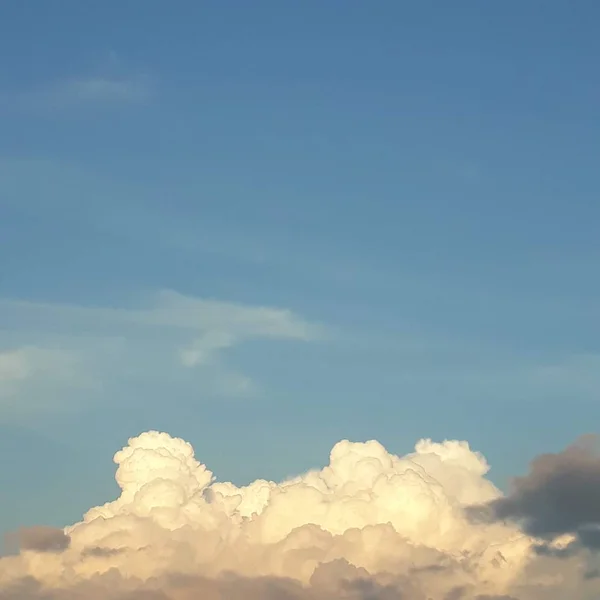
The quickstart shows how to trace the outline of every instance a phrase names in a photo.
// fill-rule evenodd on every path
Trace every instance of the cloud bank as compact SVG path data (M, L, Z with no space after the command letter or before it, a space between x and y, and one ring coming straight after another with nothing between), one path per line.
M379 442L353 443L344 439L333 447L327 466L278 483L259 479L244 487L217 481L209 468L196 459L190 443L152 430L129 440L128 445L115 454L116 480L122 492L116 500L90 509L80 522L59 531L35 528L19 533L21 553L0 559L0 596L1 600L93 598L222 599L323 600L327 599L384 600L527 600L568 597L579 600L595 597L600 587L579 552L559 557L538 552L539 540L511 523L475 520L469 513L473 506L500 506L510 501L486 477L489 467L484 458L465 442L420 440L412 453L401 457L390 454Z

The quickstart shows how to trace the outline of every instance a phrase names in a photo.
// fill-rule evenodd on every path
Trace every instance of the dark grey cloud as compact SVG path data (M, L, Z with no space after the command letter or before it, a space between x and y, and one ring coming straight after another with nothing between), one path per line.
M512 596L480 596L468 594L462 587L433 598L406 582L380 581L371 577L361 577L357 579L323 580L317 585L304 586L297 581L283 578L267 577L248 578L232 575L221 577L217 579L176 575L145 582L125 578L113 572L98 576L66 588L47 588L31 577L24 578L0 590L0 600L519 600Z
M506 595L475 595L477 596L468 595L468 591L466 587L462 586L454 588L444 596L444 600L464 600L467 598L474 598L474 600L520 600L514 596ZM428 598L428 600L434 600L429 598Z
M582 548L578 542L572 542L565 546L555 547L547 543L541 543L534 546L533 547L534 552L539 556L559 558L571 558L580 552Z
M584 436L563 451L558 453L540 455L532 461L528 475L514 478L510 495L495 500L486 505L471 507L468 512L471 518L477 520L511 520L519 523L527 534L550 541L566 533L577 535L580 546L590 549L600 549L600 456L596 449L596 437Z
M94 546L86 548L82 551L82 556L87 557L89 556L94 557L105 557L117 555L122 553L125 549L117 549Z
M9 549L43 552L60 553L67 549L70 544L70 537L61 529L45 526L34 526L19 529L6 535L6 542Z
M463 586L457 586L453 588L445 595L444 600L461 600L465 598L466 588Z
M52 600L52 594L43 590L43 586L33 577L25 577L0 589L0 600Z

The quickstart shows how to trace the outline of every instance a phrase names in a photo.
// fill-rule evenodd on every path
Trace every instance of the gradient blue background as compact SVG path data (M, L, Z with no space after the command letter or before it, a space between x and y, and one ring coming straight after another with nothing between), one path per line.
M244 482L259 476L277 478L324 463L335 440L377 438L396 453L408 452L419 437L466 439L491 460L491 477L502 486L538 452L559 449L580 434L595 430L600 411L599 231L600 87L598 76L600 3L589 1L476 2L312 1L49 2L3 1L0 14L0 298L86 306L123 306L139 295L166 288L197 297L285 308L329 330L328 339L306 343L258 342L234 348L227 358L246 376L260 382L260 392L248 398L227 398L167 368L150 381L105 368L106 388L92 393L66 383L46 401L44 381L9 397L12 403L27 403L33 393L42 407L18 418L0 409L0 531L31 523L75 522L86 508L114 496L112 454L140 431L154 427L186 438L220 478ZM0 351L35 343L36 323L0 316ZM79 325L65 317L60 339L77 338ZM51 404L60 395L77 404L77 411Z

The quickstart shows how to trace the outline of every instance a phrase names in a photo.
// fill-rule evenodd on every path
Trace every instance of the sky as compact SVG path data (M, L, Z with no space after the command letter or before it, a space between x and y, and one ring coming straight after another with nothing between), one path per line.
M31 523L59 526L78 521L89 507L116 497L112 454L145 430L166 431L191 442L198 457L225 480L241 485L260 477L278 480L321 465L338 440L378 440L391 452L404 456L421 438L466 440L491 461L490 478L502 488L540 452L560 450L581 434L593 432L600 413L599 284L594 270L600 258L597 166L600 154L598 4L592 1L519 3L355 1L156 2L39 3L4 0L0 12L0 362L0 532Z

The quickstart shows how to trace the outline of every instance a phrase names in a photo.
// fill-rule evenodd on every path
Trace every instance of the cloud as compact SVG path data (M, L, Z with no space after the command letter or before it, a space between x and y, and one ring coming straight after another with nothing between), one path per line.
M421 596L407 596L393 586L380 586L372 580L344 582L334 586L328 586L326 590L313 587L305 587L293 580L271 577L261 577L251 578L232 576L215 579L200 577L172 577L144 583L133 580L128 581L118 573L110 577L98 576L92 581L84 581L68 589L49 589L33 578L25 578L8 586L0 596L1 600L56 600L60 599L69 600L84 598L92 600L166 600L172 598L182 599L225 600L390 600L404 599L411 600L426 600ZM505 600L503 598L489 597L489 600Z
M592 436L585 436L561 452L540 455L533 460L528 474L514 479L511 493L506 497L497 498L486 504L470 509L473 515L487 521L511 520L519 523L525 532L544 541L536 550L541 554L567 557L580 548L600 550L600 457L595 448L596 439ZM558 542L559 546L549 546L544 542Z
M148 98L151 91L151 83L149 79L144 77L120 78L122 79L100 77L70 80L49 91L49 94L59 101L90 102L139 102Z
M30 362L28 359L26 349L19 349L0 353L0 383L19 381L27 378L30 373Z
M103 331L106 327L117 328L127 326L140 328L151 327L197 332L217 331L244 339L255 337L278 339L314 340L322 334L321 328L302 319L290 310L263 306L253 306L237 303L191 297L169 290L163 290L153 296L150 305L138 308L81 306L77 305L41 303L24 301L0 300L0 308L12 314L25 315L35 315L37 321L56 321L60 324L69 323L86 326L96 331Z
M69 377L75 363L69 353L58 349L49 349L32 346L26 346L18 349L0 352L0 384L23 381L40 374L52 373L55 377Z
M580 353L566 357L562 361L538 366L531 370L531 377L536 383L545 384L553 388L567 389L595 396L600 389L600 354Z
M28 403L22 398L29 395L35 396L35 388L44 388L48 400L54 388L66 385L78 388L85 387L85 383L78 358L74 354L59 347L52 348L29 345L0 351L0 410L11 414L26 412L32 408L35 403L31 396ZM36 408L43 408L39 404Z
M8 536L8 545L16 547L22 551L32 551L42 553L59 553L65 551L69 546L70 542L70 538L63 530L52 527L40 526L22 528L15 533Z
M219 331L212 331L198 338L188 347L181 351L181 360L184 365L190 367L207 364L219 351L232 347L236 343L236 339L232 334Z
M144 75L112 76L102 76L98 75L73 78L26 90L1 94L0 99L4 107L31 110L56 109L66 109L83 105L103 105L138 104L149 99L154 92L155 84L153 79Z
M120 496L115 500L90 509L80 522L65 528L59 545L46 542L60 536L53 532L41 536L35 529L19 555L0 558L0 599L137 598L186 599L361 600L533 600L567 598L586 600L600 591L598 580L584 575L592 572L573 556L558 561L535 551L537 541L509 523L475 523L464 515L468 505L499 502L505 498L486 477L489 467L483 456L472 450L466 442L421 440L407 456L392 455L377 441L359 443L343 440L334 446L326 466L277 483L260 479L242 487L218 480L209 468L197 460L189 442L152 430L131 439L114 457Z
M54 409L57 405L49 399L47 386L51 383L56 388L85 387L90 393L85 396L92 399L94 390L103 391L111 382L128 381L156 382L176 377L190 385L202 384L218 395L246 395L257 392L260 386L248 375L240 372L226 362L226 353L236 347L259 340L309 342L321 339L325 333L323 328L302 318L290 310L195 298L168 291L162 291L152 296L150 302L138 307L97 307L29 302L0 299L0 327L4 327L6 348L0 350L0 407L17 406L21 408Z

